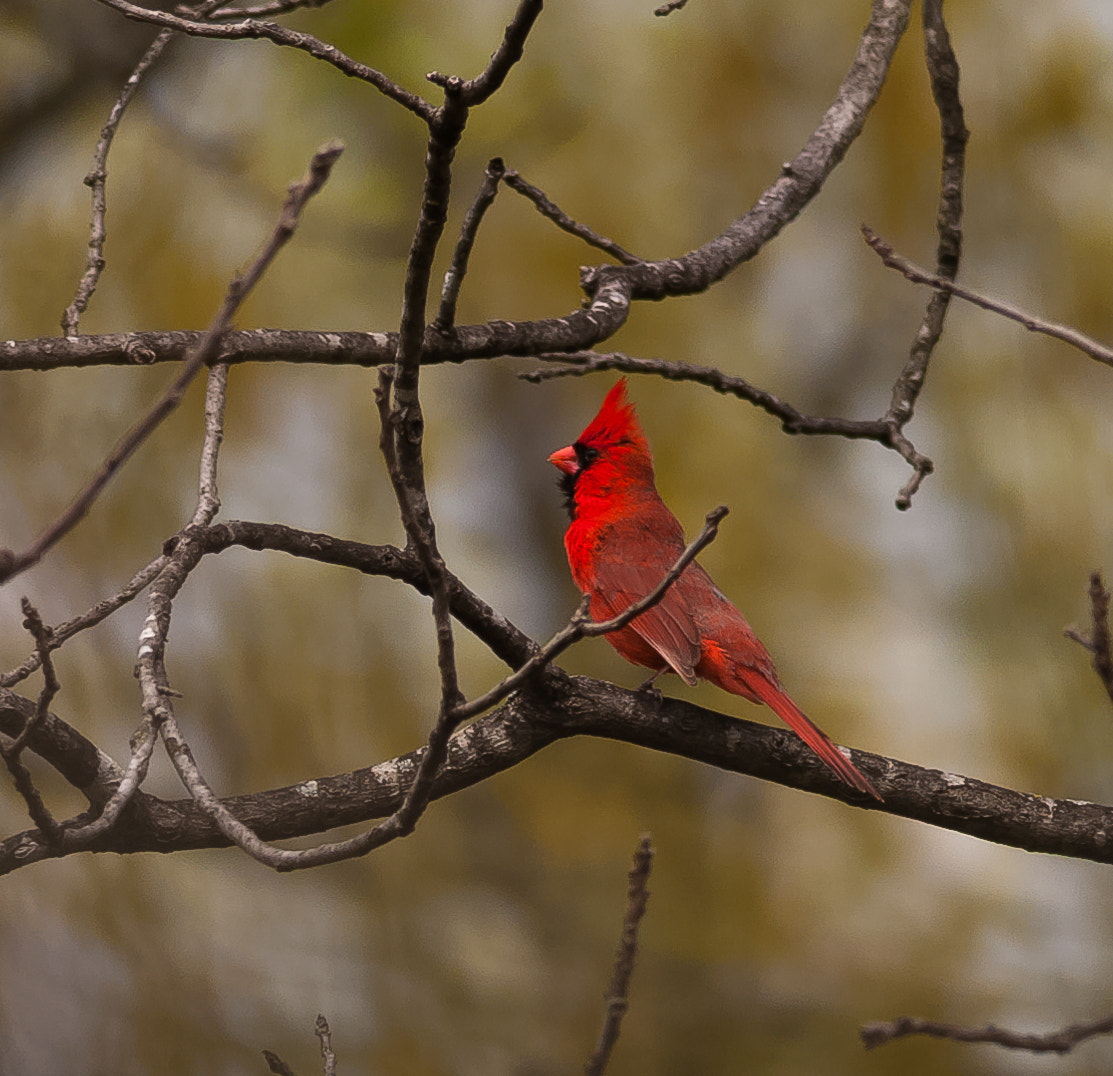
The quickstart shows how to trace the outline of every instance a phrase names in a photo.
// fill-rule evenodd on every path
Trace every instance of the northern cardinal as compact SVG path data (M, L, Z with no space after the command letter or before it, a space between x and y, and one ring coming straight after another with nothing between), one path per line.
M657 494L651 451L621 379L609 392L595 418L574 443L551 454L548 460L562 472L560 481L571 520L564 539L573 580L589 599L591 615L597 621L609 620L655 589L686 548L681 525ZM766 704L785 721L830 769L852 787L881 800L875 787L799 709L782 689L773 661L743 616L715 585L706 571L693 561L654 607L636 617L629 625L605 636L622 657L659 673L673 671L691 686L701 678L748 700Z

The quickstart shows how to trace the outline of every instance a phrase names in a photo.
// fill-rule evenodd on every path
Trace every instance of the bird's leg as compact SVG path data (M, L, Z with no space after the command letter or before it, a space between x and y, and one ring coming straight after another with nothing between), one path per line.
M666 667L656 670L656 671L636 689L639 694L645 694L656 701L660 701L663 696L661 690L653 686L656 679L666 671Z

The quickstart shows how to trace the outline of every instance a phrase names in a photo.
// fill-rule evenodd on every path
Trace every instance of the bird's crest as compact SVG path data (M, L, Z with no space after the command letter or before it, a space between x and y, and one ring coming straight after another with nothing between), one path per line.
M595 417L577 439L580 444L602 449L611 446L630 444L649 453L649 446L641 427L634 407L627 398L627 378L621 378L608 393Z

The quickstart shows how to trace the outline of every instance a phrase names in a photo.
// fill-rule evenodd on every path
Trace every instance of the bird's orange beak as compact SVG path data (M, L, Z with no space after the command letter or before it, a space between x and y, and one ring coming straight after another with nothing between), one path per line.
M579 471L580 467L574 447L569 446L552 453L547 460L565 474L574 475Z

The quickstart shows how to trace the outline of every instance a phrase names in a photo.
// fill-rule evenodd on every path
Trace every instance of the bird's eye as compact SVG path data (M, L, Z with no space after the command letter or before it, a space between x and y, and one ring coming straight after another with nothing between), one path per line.
M599 450L591 446L577 442L574 447L581 471L587 467L598 458L600 454Z

